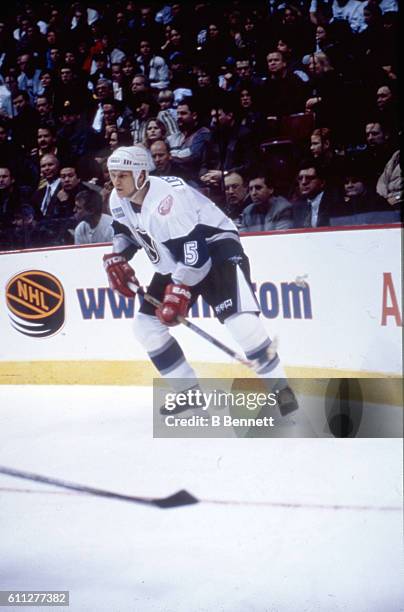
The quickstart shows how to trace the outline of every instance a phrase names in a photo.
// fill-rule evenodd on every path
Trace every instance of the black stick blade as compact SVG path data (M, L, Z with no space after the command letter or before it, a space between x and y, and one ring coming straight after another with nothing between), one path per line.
M153 500L154 505L160 508L173 508L188 505L199 503L198 499L185 490L181 490L176 493L165 498L157 499Z

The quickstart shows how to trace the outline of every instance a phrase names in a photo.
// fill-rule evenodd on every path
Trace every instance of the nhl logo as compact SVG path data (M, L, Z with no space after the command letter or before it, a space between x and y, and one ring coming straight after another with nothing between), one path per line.
M172 207L173 203L173 199L171 195L169 195L161 201L158 207L158 212L162 215L167 215L170 211Z
M13 328L22 334L34 338L46 338L58 332L64 324L65 316L65 300L63 287L59 280L50 273L38 270L30 270L18 274L11 278L6 287L6 301L9 312L10 321Z

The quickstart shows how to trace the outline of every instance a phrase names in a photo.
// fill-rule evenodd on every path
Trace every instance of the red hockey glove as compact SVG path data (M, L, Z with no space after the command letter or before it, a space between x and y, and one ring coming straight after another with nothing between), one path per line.
M189 289L186 285L181 285L169 284L166 288L162 306L156 309L156 315L162 323L168 326L174 326L178 324L177 317L179 316L183 317L186 315L191 297L191 293Z
M103 256L103 264L108 276L110 288L118 292L125 297L133 298L135 294L128 286L128 282L131 282L138 286L139 284L134 271L125 258L119 254L111 253Z

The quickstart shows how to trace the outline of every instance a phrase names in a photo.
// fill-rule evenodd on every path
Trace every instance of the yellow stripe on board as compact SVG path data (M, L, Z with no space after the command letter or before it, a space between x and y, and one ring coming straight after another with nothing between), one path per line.
M22 385L27 384L50 385L138 385L149 386L157 376L154 368L150 362L146 361L28 361L24 362L0 362L0 384ZM370 401L382 404L402 405L402 383L400 378L393 374L390 376L380 373L331 369L296 367L285 367L288 378L302 379L301 383L293 382L298 392L318 394L318 384L314 389L310 379L361 378L373 379L365 385ZM192 364L201 378L237 378L241 379L256 378L255 373L238 364L209 363L203 362L193 362Z

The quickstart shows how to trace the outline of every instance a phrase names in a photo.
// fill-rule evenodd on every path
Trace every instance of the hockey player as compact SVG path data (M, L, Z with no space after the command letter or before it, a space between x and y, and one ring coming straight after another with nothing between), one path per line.
M170 326L177 325L177 316L185 316L191 303L200 295L214 310L219 321L225 325L243 350L248 359L255 362L258 376L274 380L270 382L271 390L277 393L279 408L283 414L297 408L297 402L286 380L284 371L276 352L270 350L271 341L259 317L259 307L251 286L248 259L243 250L236 226L212 201L177 177L148 177L148 154L143 146L119 147L108 159L108 168L114 188L110 197L110 210L114 220L113 253L104 255L104 265L112 289L127 297L135 297L127 283L139 284L134 271L128 262L140 248L144 248L156 270L147 292L162 302L162 306L157 309L144 300L134 320L135 336L145 348L152 362L163 377L175 379L171 384L182 383L178 391L188 389L197 383L196 374L186 359L180 346L169 330Z

